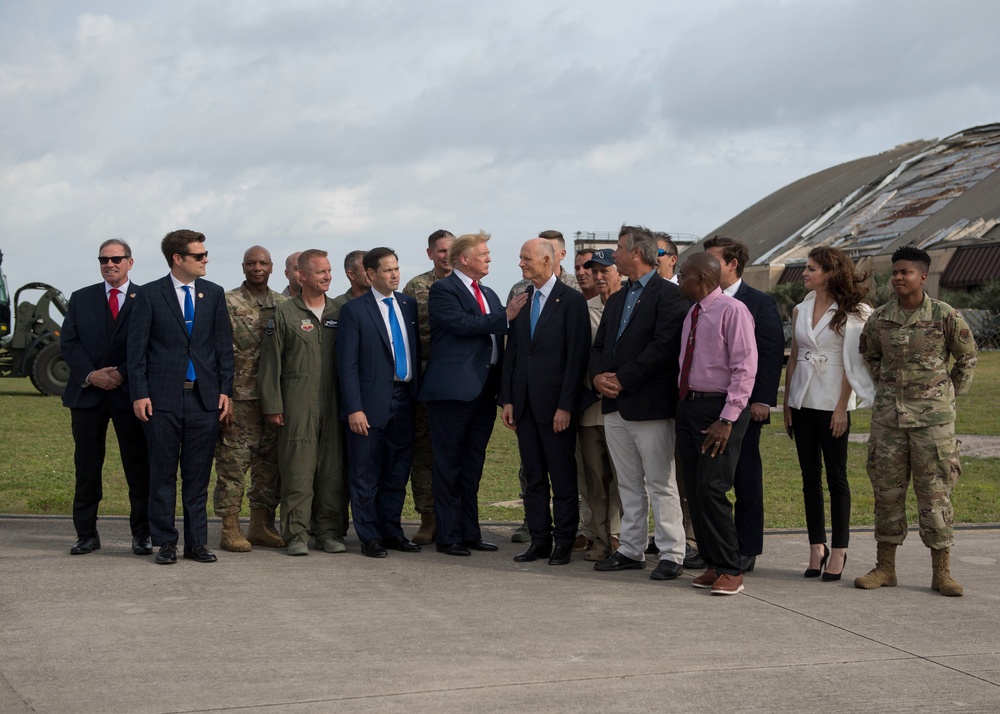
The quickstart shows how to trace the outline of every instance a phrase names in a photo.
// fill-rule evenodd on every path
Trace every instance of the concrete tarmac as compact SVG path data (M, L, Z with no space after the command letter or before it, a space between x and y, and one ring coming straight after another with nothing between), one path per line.
M281 550L257 548L249 554L218 551L219 520L210 520L210 544L220 557L214 565L183 560L169 567L132 555L126 519L101 519L102 550L85 556L68 555L75 536L70 518L0 516L0 712L13 712L577 712L805 711L818 712L1000 711L1000 529L980 528L959 530L951 568L966 597L947 599L930 590L930 555L913 531L897 555L899 586L870 592L853 588L853 579L874 565L875 547L871 531L855 530L844 580L838 583L803 579L809 547L803 533L771 533L743 594L722 598L691 587L694 570L671 582L650 582L650 570L600 574L577 553L568 567L511 561L523 546L508 542L513 524L490 524L483 531L501 550L463 558L440 555L431 547L416 555L391 552L385 560L364 558L352 530L348 554L290 558Z

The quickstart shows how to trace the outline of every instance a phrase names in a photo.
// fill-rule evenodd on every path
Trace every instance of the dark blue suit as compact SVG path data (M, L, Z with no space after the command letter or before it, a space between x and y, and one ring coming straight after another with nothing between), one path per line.
M529 286L529 302L511 324L502 373L499 403L512 405L520 454L525 474L526 489L524 499L526 520L533 544L544 548L553 544L571 547L575 539L579 517L579 498L575 452L578 409L589 355L590 335L589 310L584 296L556 279L540 313L532 338L530 327L531 302L534 298L534 288ZM569 428L557 434L553 429L554 415L559 408L568 411L572 416ZM550 483L553 508L549 511Z
M61 332L61 350L71 374L62 401L70 409L75 448L76 487L73 508L74 525L79 538L97 535L97 512L103 495L102 478L108 423L113 421L129 491L131 532L134 537L146 537L150 534L147 513L149 489L149 469L146 442L141 422L135 417L129 392L127 362L127 341L129 325L139 286L129 282L117 319L112 317L107 297L105 281L73 292ZM111 391L84 384L90 372L113 365L126 382Z
M416 300L398 291L392 295L404 317L400 327L406 340L410 358L408 381L397 381L391 339L374 293L369 292L344 304L340 311L336 352L337 369L341 385L341 418L346 420L349 414L363 410L369 425L367 437L347 429L348 478L354 527L361 541L403 537L400 520L414 448L415 411L421 361Z
M483 285L481 289L490 314L482 314L476 300L457 273L453 273L429 287L428 305L431 345L431 355L420 392L420 399L427 402L432 439L433 467L432 475L437 526L436 540L439 545L478 541L481 537L478 508L478 491L488 443L496 420L496 400L503 354L503 337L508 329L504 307L495 292ZM492 337L496 337L497 363L491 366Z
M189 337L174 285L169 275L143 287L139 292L131 322L128 346L129 381L132 401L149 398L154 412L145 425L150 465L150 491L149 514L151 537L155 546L179 540L174 521L177 467L181 471L185 547L207 544L207 491L219 424L218 405L220 394L232 395L234 369L231 328L222 287L202 279L195 280L193 292L195 311L192 333ZM186 387L188 360L194 363L196 380L193 386Z
M761 554L763 547L764 511L763 498L762 465L760 454L760 438L763 425L770 422L769 417L762 421L750 420L743 438L734 480L735 503L734 512L740 555L751 556ZM754 387L749 402L775 406L784 359L784 330L774 297L749 286L744 280L733 297L744 303L753 317L755 324L755 335L758 354L758 367Z

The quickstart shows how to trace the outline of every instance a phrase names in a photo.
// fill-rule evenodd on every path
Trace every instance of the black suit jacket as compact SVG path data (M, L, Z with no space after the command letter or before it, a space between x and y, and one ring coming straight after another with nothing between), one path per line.
M746 305L755 322L755 337L758 354L758 367L754 387L749 402L777 406L777 394L784 362L784 330L775 299L771 296L750 286L744 280L734 296ZM770 423L770 416L763 422Z
M623 388L617 399L602 398L602 412L606 414L616 411L627 421L641 421L675 418L678 397L678 382L681 327L689 305L680 294L677 286L654 273L641 294L621 338L616 340L625 304L627 285L608 299L591 349L589 371L591 379L602 372L614 372Z
M205 410L217 409L220 394L232 395L234 364L231 327L222 286L199 278L194 285L195 317L191 336L187 332L184 319L171 278L167 276L146 285L139 291L130 326L128 345L128 363L131 400L150 398L154 410L178 412L183 408L183 390L189 358L194 362L198 391Z
M62 354L70 370L70 376L62 400L65 406L71 408L92 408L107 398L114 408L131 410L131 400L129 392L127 361L127 342L130 320L140 286L131 282L116 320L112 318L105 290L105 283L101 282L74 292L71 296L67 313L61 330L60 343ZM115 390L105 390L92 386L83 386L90 372L114 365L125 381Z
M428 296L428 309L431 343L431 356L424 375L420 395L422 401L452 400L473 401L482 391L489 375L492 346L491 336L497 336L498 366L502 364L504 349L503 335L507 334L508 328L504 307L493 290L484 285L479 286L491 312L483 316L476 299L454 271L447 277L431 285Z
M374 295L371 291L342 305L339 315L336 358L341 390L341 418L346 419L352 412L363 411L370 425L378 429L388 423L395 384L395 364L389 335ZM410 394L415 400L419 390L419 378L421 358L416 300L396 291L393 296L398 303L404 319L400 326L407 341L410 357L412 378L408 383Z
M542 423L551 423L557 409L564 409L573 414L577 411L589 354L590 323L586 298L557 280L538 318L533 339L530 333L530 311L534 288L529 286L529 302L511 324L504 357L499 399L500 405L512 404L515 419L520 419L529 400L535 420Z

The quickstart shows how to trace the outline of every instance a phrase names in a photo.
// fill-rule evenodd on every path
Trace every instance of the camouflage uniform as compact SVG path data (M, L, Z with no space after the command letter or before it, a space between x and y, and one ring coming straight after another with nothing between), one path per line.
M959 445L954 436L955 418L955 395L968 392L977 358L976 346L968 325L957 309L924 295L923 303L909 315L895 299L875 310L864 327L859 347L876 384L867 466L875 497L875 533L877 542L900 545L908 532L905 511L906 492L911 474L919 512L920 536L926 546L935 550L950 548L953 542L951 491L960 474ZM955 360L949 373L949 357Z
M284 426L279 428L277 455L281 477L281 509L282 537L289 543L296 537L305 542L308 532L319 541L331 538L342 540L348 527L347 490L344 467L342 424L339 419L338 383L335 365L336 328L340 310L329 297L320 321L299 296L280 304L276 310L274 328L265 331L259 374L260 399L265 414L283 414Z
M252 508L261 507L273 511L278 504L278 470L275 451L277 428L265 423L259 399L257 376L262 342L267 324L274 324L275 307L287 299L271 289L263 297L252 294L244 284L226 293L225 297L232 327L235 364L232 405L233 418L230 424L221 428L215 454L217 478L214 494L214 513L219 517L238 514L242 505L246 472L250 471L251 479L247 498Z
M415 425L415 448L411 468L410 483L415 508L421 515L434 513L432 481L432 464L431 437L427 410L424 402L419 402L417 406ZM425 370L430 354L430 336L428 312L428 297L430 286L439 279L432 270L412 278L403 289L404 293L414 298L417 303L422 356L421 370Z

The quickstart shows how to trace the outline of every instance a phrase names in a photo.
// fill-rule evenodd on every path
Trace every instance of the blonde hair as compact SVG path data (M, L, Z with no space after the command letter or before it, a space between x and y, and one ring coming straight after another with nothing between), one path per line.
M459 263L460 257L472 248L488 241L492 236L482 230L477 233L469 234L465 234L457 237L452 244L449 251L449 263L454 269Z

